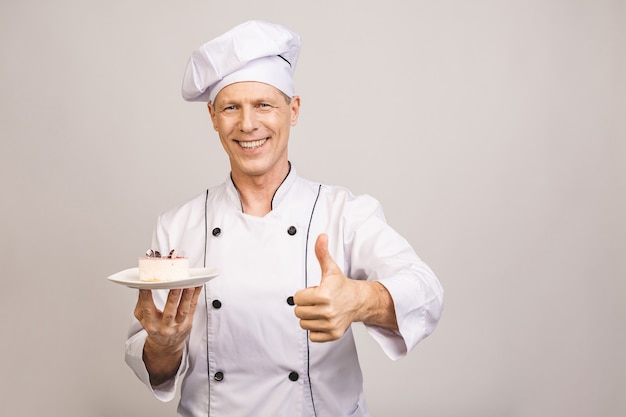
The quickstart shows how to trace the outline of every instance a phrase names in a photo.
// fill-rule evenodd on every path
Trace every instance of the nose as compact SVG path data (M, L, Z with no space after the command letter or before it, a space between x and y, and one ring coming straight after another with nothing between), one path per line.
M240 119L240 130L243 132L250 132L254 131L257 127L258 123L257 116L253 108L246 107L242 108Z

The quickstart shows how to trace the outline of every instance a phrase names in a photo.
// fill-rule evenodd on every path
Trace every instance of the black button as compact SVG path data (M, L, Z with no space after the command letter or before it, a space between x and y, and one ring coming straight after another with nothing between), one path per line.
M295 305L294 299L293 296L289 296L286 301L288 302L286 303L292 306Z
M221 233L221 229L218 227L217 227L212 230L212 235L216 237L220 235Z
M297 372L293 371L289 373L289 379L292 381L297 381L299 378L299 376Z
M296 234L297 230L295 226L290 226L288 229L288 234L292 236Z
M216 309L222 308L221 307L222 305L221 301L217 299L212 301L212 306Z
M214 380L220 382L218 381L222 381L224 378L224 373L220 371L219 371L214 374Z

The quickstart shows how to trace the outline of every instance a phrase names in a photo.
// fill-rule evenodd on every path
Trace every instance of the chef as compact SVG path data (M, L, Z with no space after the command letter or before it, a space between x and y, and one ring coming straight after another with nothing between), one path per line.
M178 382L183 381L177 415L187 417L213 416L240 417L314 417L368 416L351 323L361 321L391 360L399 359L433 331L441 315L443 291L436 277L405 239L386 224L379 202L367 195L356 196L341 187L322 184L299 177L288 157L289 133L299 117L300 99L294 92L293 74L300 50L300 36L284 27L261 21L248 21L193 51L184 74L182 91L185 100L206 102L213 126L230 161L231 171L223 184L207 189L186 203L158 217L151 248L168 254L173 248L189 257L192 267L215 267L221 273L202 287L165 291L140 290L126 347L126 362L160 401L173 400Z

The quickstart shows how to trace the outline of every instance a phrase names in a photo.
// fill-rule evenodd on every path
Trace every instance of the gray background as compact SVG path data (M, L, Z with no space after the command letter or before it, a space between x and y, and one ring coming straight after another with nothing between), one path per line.
M621 416L626 413L624 276L626 7L623 1L593 0L461 1L173 1L1 0L0 9L1 258L2 262L0 415L7 416L174 416L175 403L159 404L123 363L123 346L136 295L134 291L108 282L106 276L131 266L148 247L156 215L227 178L228 164L202 104L185 103L180 97L181 76L191 50L247 19L260 18L286 25L302 35L303 47L295 82L302 99L301 118L291 137L291 158L300 175L372 195L382 201L389 223L406 236L438 275L446 290L444 317L435 333L403 360L391 363L359 325L355 326L370 407L375 417L464 417Z

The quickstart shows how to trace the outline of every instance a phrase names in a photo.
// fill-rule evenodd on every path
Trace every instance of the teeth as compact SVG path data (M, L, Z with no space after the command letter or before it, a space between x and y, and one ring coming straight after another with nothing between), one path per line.
M261 140L242 142L244 141L240 141L239 143L243 148L250 149L258 147L263 145L267 140L268 139L261 139Z

